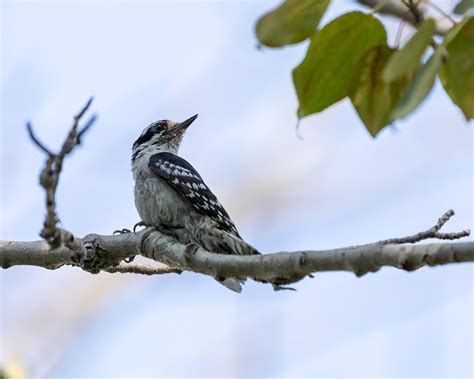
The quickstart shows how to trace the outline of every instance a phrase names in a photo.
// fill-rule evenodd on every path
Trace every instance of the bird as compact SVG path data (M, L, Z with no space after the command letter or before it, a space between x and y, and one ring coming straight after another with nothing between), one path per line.
M143 225L152 226L173 237L179 242L188 246L199 246L210 252L221 254L254 255L260 254L258 250L243 240L226 210L206 184L197 170L186 160L178 155L179 148L186 130L198 118L197 114L181 122L166 120L159 120L148 125L133 144L131 161L134 183L134 193L135 205ZM244 279L216 277L217 281L232 291L240 293Z

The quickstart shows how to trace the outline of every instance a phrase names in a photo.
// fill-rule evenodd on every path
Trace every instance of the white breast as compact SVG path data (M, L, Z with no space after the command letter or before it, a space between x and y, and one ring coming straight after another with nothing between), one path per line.
M182 224L182 218L190 211L188 205L181 200L175 191L159 178L150 177L138 179L135 184L135 204L142 221L148 224L154 225L159 224L178 226Z
M195 223L196 219L200 218L194 208L163 180L155 175L148 167L148 163L151 155L156 154L156 151L138 157L133 163L132 168L135 184L134 193L136 207L142 221L148 224L155 225L159 224L180 227Z

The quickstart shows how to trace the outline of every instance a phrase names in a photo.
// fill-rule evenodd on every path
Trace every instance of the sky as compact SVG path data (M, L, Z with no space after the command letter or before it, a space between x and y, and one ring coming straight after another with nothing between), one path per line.
M445 211L453 207L457 214L445 227L446 232L473 228L473 130L437 83L431 95L416 112L371 138L347 100L301 121L298 138L295 127L297 103L290 72L304 58L306 43L282 49L258 49L253 27L258 18L278 1L221 1L85 1L79 2L1 1L1 188L0 238L6 240L36 240L44 218L44 196L37 179L45 157L28 140L24 123L30 119L39 138L54 150L60 146L77 111L94 95L93 111L100 116L80 147L66 160L58 191L58 210L62 225L79 237L89 233L109 234L114 230L133 226L139 219L133 203L133 183L130 170L131 144L148 124L159 119L183 120L199 112L199 117L186 134L180 154L194 165L231 215L243 237L263 253L334 248L412 234L430 228ZM70 267L52 271L31 267L16 267L0 271L0 365L20 365L32 378L193 377L470 377L474 376L474 280L472 264L427 268L410 273L389 268L358 278L348 273L322 273L295 285L297 292L273 292L269 286L248 282L240 296L230 292L208 277L192 274L145 277L105 273L92 275ZM355 7L351 0L333 1L322 23ZM392 43L398 26L396 20L384 19ZM453 1L437 1L446 10Z

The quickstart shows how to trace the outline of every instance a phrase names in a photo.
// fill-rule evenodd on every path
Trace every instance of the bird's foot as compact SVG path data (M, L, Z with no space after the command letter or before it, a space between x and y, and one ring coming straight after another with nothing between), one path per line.
M137 228L140 227L154 227L154 225L148 224L142 221L140 221L134 225L133 229L133 233L137 233ZM120 230L115 230L113 233L113 235L120 234L125 234L132 233L132 231L130 229L124 228Z
M131 233L131 230L127 229L128 228L124 228L120 230L115 230L113 233L113 235L120 234L120 235L123 234Z
M175 225L169 224L162 224L164 223L156 224L149 224L142 221L136 223L133 229L133 233L137 233L137 228L139 227L152 228L164 235L173 235L173 231L174 231L183 227ZM123 230L127 230L129 229L125 229ZM121 231L116 231L119 232Z
M191 244L186 245L184 255L185 253L185 259L188 260L196 253L199 248L199 246L198 245L194 243L189 243Z
M124 228L120 230L115 230L113 233L113 235L120 235L132 233L132 231L126 228ZM131 257L126 257L122 260L127 263L131 263L134 260L135 256L129 256Z
M291 287L282 286L277 284L272 284L274 291L280 291L285 290L296 291L296 289Z
M174 235L174 231L181 228L180 226L169 224L165 224L161 223L161 224L152 225L154 228L162 234L172 236Z
M139 227L152 227L155 225L148 224L142 221L139 221L139 222L135 224L133 228L133 232L136 233L136 229Z

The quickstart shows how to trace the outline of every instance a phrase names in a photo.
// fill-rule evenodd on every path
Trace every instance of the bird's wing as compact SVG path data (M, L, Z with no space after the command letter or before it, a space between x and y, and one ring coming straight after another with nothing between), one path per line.
M220 203L191 164L184 159L172 153L167 152L163 152L154 155L150 158L149 165L150 170L156 175L164 180L181 196L185 199L199 212L209 217L218 224L220 228L227 232L240 237L234 224L228 214Z

